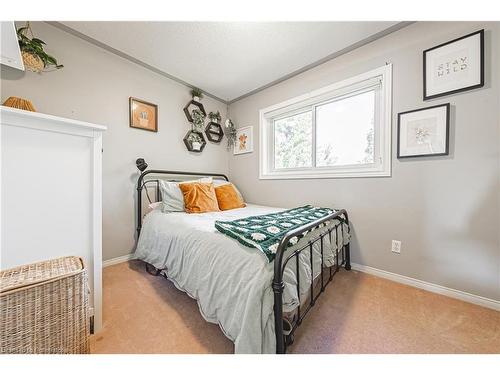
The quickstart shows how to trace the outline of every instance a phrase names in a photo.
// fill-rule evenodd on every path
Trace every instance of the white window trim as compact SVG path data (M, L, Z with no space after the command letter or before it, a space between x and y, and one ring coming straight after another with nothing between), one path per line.
M391 176L391 147L392 119L392 63L387 65L313 91L286 101L259 110L259 179L295 179L328 178L371 177L386 177ZM379 133L377 137L380 151L380 162L372 165L327 167L310 169L306 168L285 170L272 170L269 166L272 159L272 126L270 122L270 116L275 117L281 113L289 112L321 101L325 98L329 98L342 96L343 91L350 92L362 83L379 78L381 82L379 107L375 110L380 111L380 120Z

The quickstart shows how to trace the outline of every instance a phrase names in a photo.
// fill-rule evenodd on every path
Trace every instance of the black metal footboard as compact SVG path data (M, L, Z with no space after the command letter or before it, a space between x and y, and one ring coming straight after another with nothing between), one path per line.
M344 246L344 223L349 224L346 210L338 210L331 214L313 222L288 232L280 242L277 250L274 262L274 276L272 286L274 294L274 312L275 318L276 354L282 354L286 353L287 346L293 344L293 336L296 329L301 324L303 319L314 305L319 296L325 289L342 264L346 270L350 270L350 253L349 242ZM295 268L298 300L297 317L291 324L286 335L285 334L283 324L283 291L285 286L283 280L284 272L288 262L295 258ZM299 256L301 252L309 250L310 267L311 271L310 300L308 305L305 311L301 311L301 303L300 299L301 295L300 284ZM334 249L335 255L335 268L331 267L328 268L328 278L326 283L324 277L325 268L324 259L324 237L329 236L330 244L332 244L332 232L336 231L335 240L336 245ZM310 238L308 242L300 247L287 252L288 245L291 239L304 234L324 224L338 219L338 223L327 227L327 230L323 230L324 226L318 230L318 236ZM315 280L314 273L313 245L319 241L320 243L321 259L321 268L319 277L321 278L321 289L315 296L314 287ZM339 233L341 233L341 243L339 244ZM339 252L341 253L341 259L339 264Z

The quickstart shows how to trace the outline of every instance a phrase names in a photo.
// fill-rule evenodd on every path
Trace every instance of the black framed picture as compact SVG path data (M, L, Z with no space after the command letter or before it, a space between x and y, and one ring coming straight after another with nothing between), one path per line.
M398 113L398 131L397 158L449 155L449 150L450 108L450 103Z
M431 99L464 91L470 90L484 86L484 30L480 30L475 32L442 44L426 50L423 53L423 76L424 80L423 91L424 100Z

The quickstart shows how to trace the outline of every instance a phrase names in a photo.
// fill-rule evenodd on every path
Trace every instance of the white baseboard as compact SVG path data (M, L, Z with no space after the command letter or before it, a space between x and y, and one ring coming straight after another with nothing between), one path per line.
M442 286L424 281L401 275L364 265L353 263L351 263L352 269L369 274L414 287L460 300L485 307L495 310L500 311L500 301L495 300Z
M128 254L123 256L122 256L106 260L102 262L102 267L104 268L113 265L125 262L131 259L132 259L133 254Z

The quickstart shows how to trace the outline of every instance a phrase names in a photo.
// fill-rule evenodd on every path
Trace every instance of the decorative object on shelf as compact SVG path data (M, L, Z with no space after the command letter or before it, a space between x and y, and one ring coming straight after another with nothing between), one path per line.
M186 135L183 140L188 150L188 151L195 152L202 152L206 144L206 142L204 138L202 133L192 130L190 130Z
M135 98L131 97L129 99L129 123L130 127L136 128L149 131L156 132L158 131L158 106L154 104Z
M400 158L447 155L449 154L450 103L440 105L404 112L398 114L398 134L397 157Z
M36 112L36 110L32 103L29 100L21 98L15 97L10 97L2 104L5 106L24 110L29 111Z
M39 73L52 66L57 70L63 68L63 65L58 64L57 60L53 56L49 55L45 52L43 46L47 43L37 38L35 38L31 29L30 22L27 22L25 26L18 29L17 34L19 44L25 68L34 72ZM27 35L28 31L31 35L31 39Z
M236 141L234 145L234 150L233 154L235 155L253 152L253 126L248 126L242 128L236 129Z
M206 114L204 113L199 109L193 109L191 113L193 129L194 131L198 132L202 132L204 127L205 123Z
M203 92L201 89L197 88L192 88L192 90L190 91L193 101L198 102L203 98Z
M235 146L236 140L236 129L234 124L231 119L226 119L225 124L226 131L225 132L227 139L228 137L227 148L228 150Z
M424 51L423 55L424 93L423 91L424 100L431 99L477 88L484 86L484 30L480 30L475 32L442 44Z
M218 111L215 113L211 111L208 116L211 122L220 123L221 120L221 116L219 111Z

